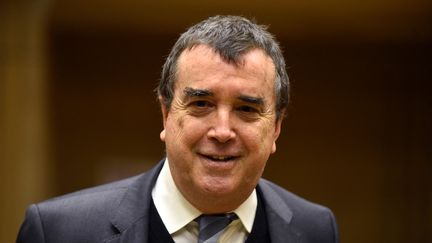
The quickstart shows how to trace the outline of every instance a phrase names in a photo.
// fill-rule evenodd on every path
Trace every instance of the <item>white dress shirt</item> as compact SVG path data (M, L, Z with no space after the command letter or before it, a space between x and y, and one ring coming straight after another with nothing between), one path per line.
M176 243L186 243L197 242L198 238L198 223L193 220L203 214L186 200L178 189L172 177L167 158L159 175L152 191L152 196L157 210L166 228ZM219 243L239 243L244 242L251 231L255 217L257 205L257 199L256 190L254 189L250 196L236 209L233 212L237 215L239 219L233 221L225 230L219 239Z

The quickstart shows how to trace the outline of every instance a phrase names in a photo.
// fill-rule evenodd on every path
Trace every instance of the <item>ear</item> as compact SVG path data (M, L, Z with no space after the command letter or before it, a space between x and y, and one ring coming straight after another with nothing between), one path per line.
M161 110L163 121L163 125L164 129L163 129L160 134L160 138L164 143L165 141L165 127L168 114L169 109L168 109L165 104L164 106L163 99L161 96L158 96L159 102L161 106Z
M276 142L280 134L281 130L281 126L283 118L284 112L282 112L281 116L278 118L275 124L274 137L271 153L275 153L276 151Z

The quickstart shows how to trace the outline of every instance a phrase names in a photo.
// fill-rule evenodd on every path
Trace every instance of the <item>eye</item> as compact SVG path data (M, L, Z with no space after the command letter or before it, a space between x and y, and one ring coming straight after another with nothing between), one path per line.
M195 101L191 103L192 106L197 107L206 107L210 106L210 103L204 100L197 100L199 101Z
M255 108L250 106L241 106L237 109L240 111L247 113L256 113L260 112Z
M195 116L202 116L207 114L212 111L214 106L210 101L204 100L195 100L188 103L188 107L187 109L190 115Z

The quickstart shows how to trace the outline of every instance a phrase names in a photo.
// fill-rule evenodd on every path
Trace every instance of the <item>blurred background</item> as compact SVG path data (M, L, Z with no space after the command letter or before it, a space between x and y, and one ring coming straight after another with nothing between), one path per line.
M342 242L362 243L432 242L432 172L431 139L432 1L426 0L301 1L297 0L238 1L218 0L197 1L191 0L176 1L28 0L0 0L0 242L14 242L26 208L29 204L55 196L142 172L157 163L164 156L164 147L158 136L162 128L160 112L154 92L164 60L179 34L192 24L214 14L232 14L255 18L258 23L268 25L283 47L292 83L292 98L288 117L284 122L277 153L268 162L265 177L308 199L330 207L337 216Z

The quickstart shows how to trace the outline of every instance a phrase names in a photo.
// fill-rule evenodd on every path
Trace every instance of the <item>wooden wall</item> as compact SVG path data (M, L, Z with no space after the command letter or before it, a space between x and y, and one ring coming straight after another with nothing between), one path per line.
M354 17L349 18L349 28L344 28L344 23L326 31L338 19L348 18L346 13L323 24L319 33L319 21L301 19L303 8L291 9L286 17L276 4L271 10L248 7L247 16L254 16L255 10L259 22L270 25L270 31L277 36L283 47L292 83L292 98L288 117L284 122L277 153L268 162L265 177L308 199L328 206L335 212L340 228L342 242L432 242L432 203L431 108L432 32L423 25L391 25L390 11L383 10L386 26L366 20L367 6L362 9L366 24L356 23ZM0 113L1 203L0 242L13 242L26 206L33 202L145 171L164 156L164 147L158 136L162 126L159 108L154 92L165 57L178 36L190 24L218 11L219 5L199 13L183 7L184 14L191 13L192 18L178 16L182 25L169 29L164 15L173 15L161 10L160 16L148 15L155 21L143 28L132 16L125 23L116 21L116 9L107 12L97 11L98 0L87 6L85 2L75 2L87 15L82 22L75 22L78 8L60 8L66 1L37 1L33 4L23 0L1 6L0 13L1 61ZM430 8L408 8L410 14L417 14L420 22L426 22ZM222 13L242 13L238 7L223 8ZM340 13L337 9L332 12L324 11L320 16ZM379 12L371 11L373 17L379 20ZM305 22L290 22L290 17ZM124 8L117 11L127 13L126 2ZM265 11L276 11L273 17ZM139 10L130 11L138 16Z
M428 57L431 53L429 44L420 45L404 44L391 45L380 43L334 42L328 43L304 42L300 43L282 39L292 81L292 101L288 117L285 121L277 152L269 162L265 177L275 181L287 188L309 199L331 207L337 215L343 242L425 242L430 239L431 219L427 213L431 211L431 160L429 148L430 142L431 106L429 75L432 65ZM175 35L153 35L145 33L69 32L53 29L52 38L52 101L55 161L58 191L61 193L100 183L106 178L119 178L125 175L138 173L163 157L163 146L158 135L162 128L159 109L154 92L163 60L175 39Z

